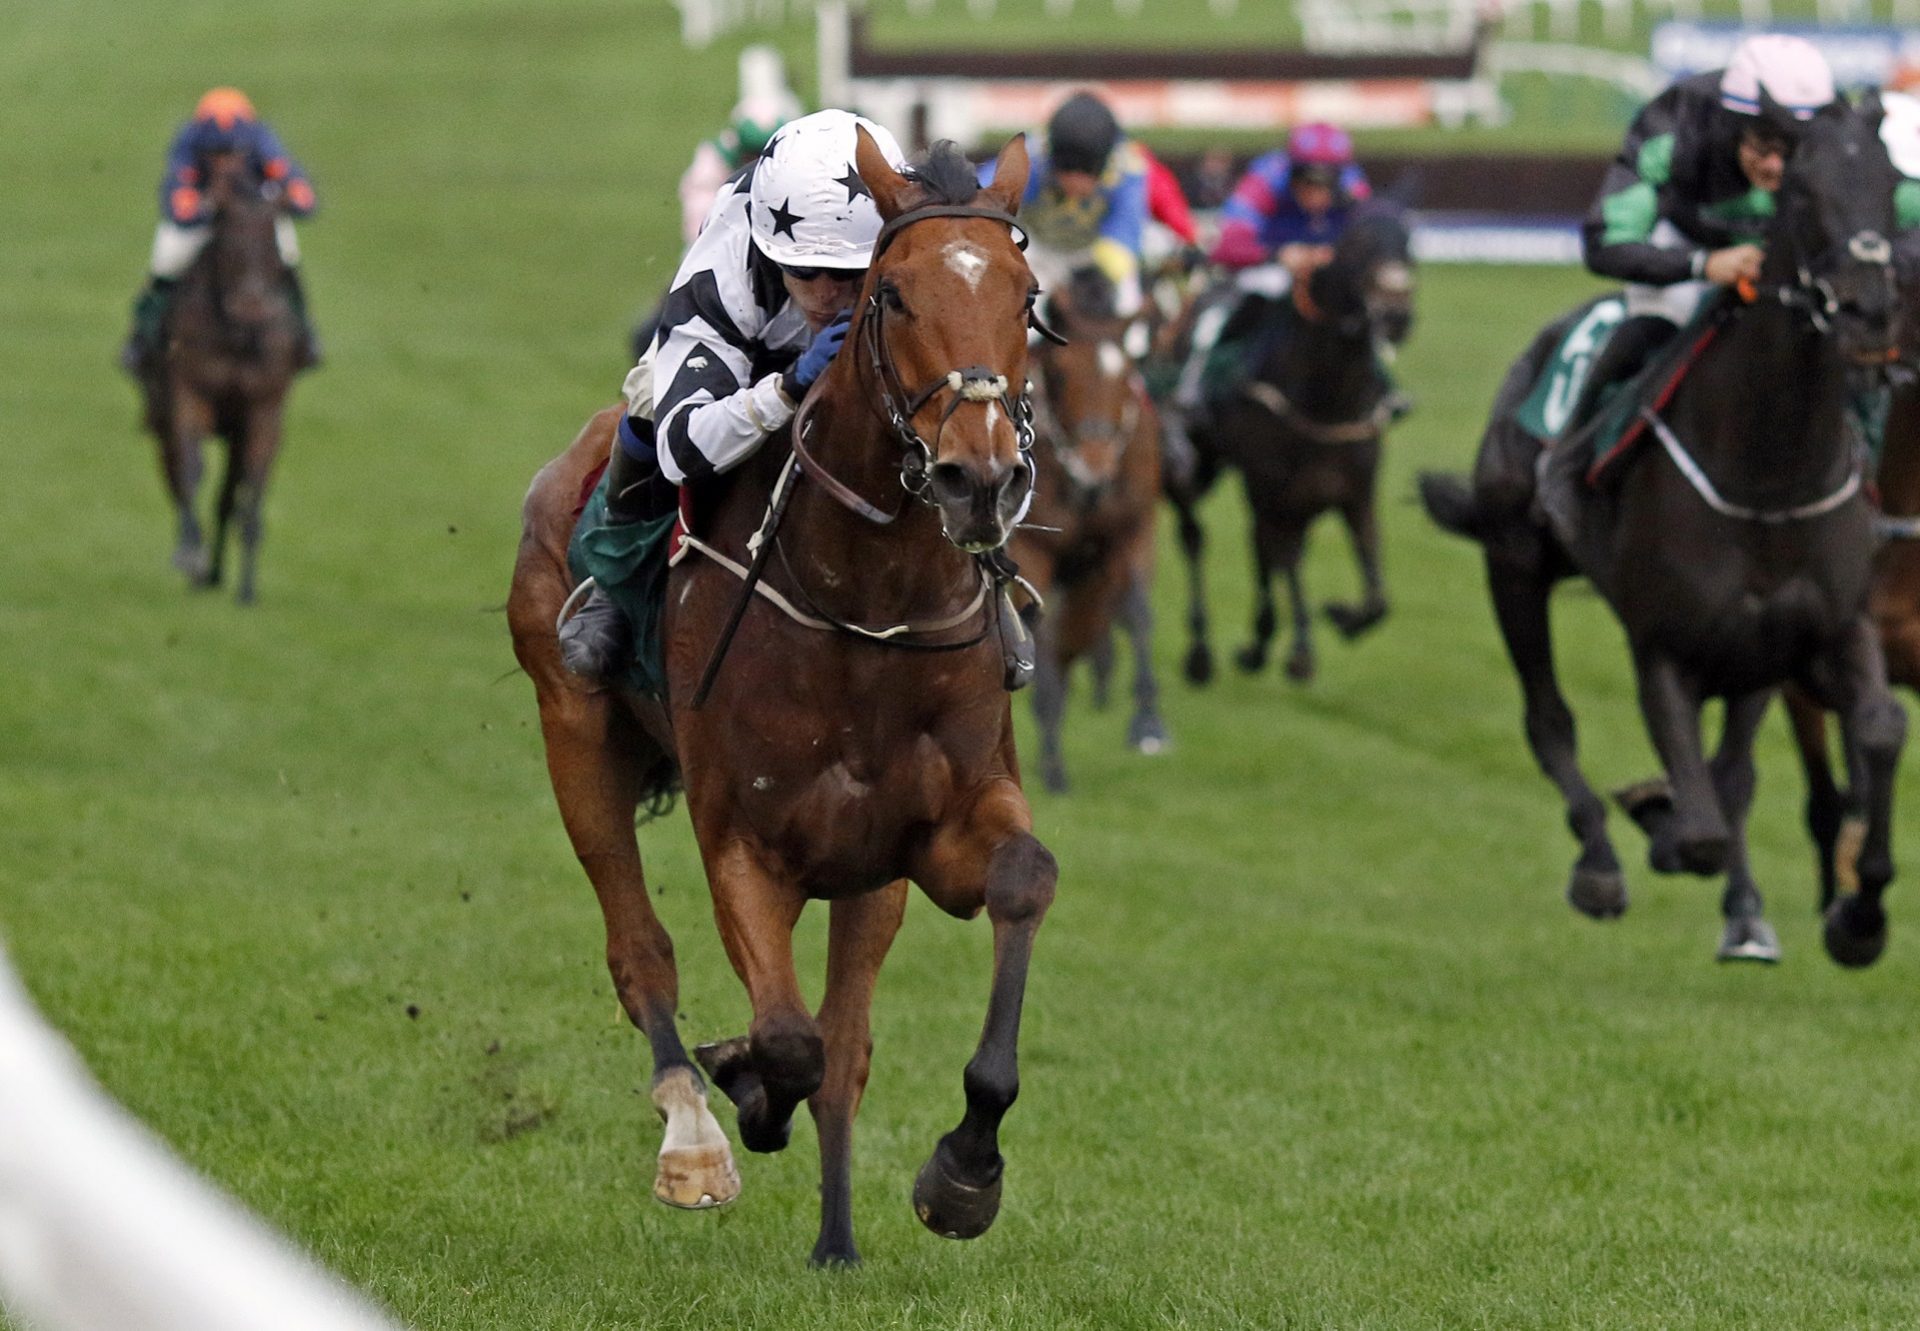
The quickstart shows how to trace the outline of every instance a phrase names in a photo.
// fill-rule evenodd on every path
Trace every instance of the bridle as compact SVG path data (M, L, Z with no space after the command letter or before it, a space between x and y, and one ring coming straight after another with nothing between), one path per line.
M1088 478L1078 452L1080 444L1100 439L1113 439L1115 446L1115 473L1137 431L1141 391L1136 372L1129 371L1124 407L1117 422L1103 419L1078 422L1070 432L1052 408L1052 382L1043 362L1035 360L1030 367L1029 390L1035 435L1045 437L1070 482L1088 504L1097 498L1113 481Z
M1882 295L1889 311L1898 305L1892 243L1882 232L1869 228L1855 232L1844 241L1846 259L1832 263L1832 273L1816 273L1803 245L1801 220L1805 212L1805 201L1796 194L1784 197L1782 229L1795 274L1791 281L1742 288L1748 302L1765 298L1806 317L1816 334L1824 338L1831 333L1834 319L1849 305L1860 306L1869 295ZM1829 254L1843 246L1829 246Z
M1032 474L1031 452L1034 440L1032 385L1024 382L1018 397L1012 395L1009 376L984 366L956 367L914 392L905 385L893 359L885 331L886 304L877 280L860 314L859 345L879 381L881 417L903 449L900 482L910 498L933 504L928 484L942 433L955 414L968 403L998 403L1015 426L1020 466ZM844 506L875 525L891 525L905 510L905 504L891 513L884 512L834 476L806 448L813 396L796 416L792 432L793 450L804 472ZM899 214L881 227L869 265L874 267L901 230L918 222L946 217L979 218L1006 223L1023 251L1027 237L1012 214L996 208L973 205L927 205ZM913 425L913 418L942 392L952 393L930 443ZM1064 339L1043 324L1030 306L1027 320L1043 337L1064 345Z

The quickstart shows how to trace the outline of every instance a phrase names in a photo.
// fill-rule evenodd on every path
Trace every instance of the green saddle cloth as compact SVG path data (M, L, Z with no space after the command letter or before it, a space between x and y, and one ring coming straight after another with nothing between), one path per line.
M606 496L608 477L603 474L591 493L576 524L567 549L568 566L576 583L590 576L613 600L633 629L633 656L620 683L627 688L663 699L666 693L662 625L671 537L678 515L670 513L657 519L620 523L609 523Z
M1547 360L1531 392L1514 411L1515 422L1530 435L1544 443L1551 443L1579 425L1570 418L1585 386L1591 368L1626 315L1625 300L1617 295L1596 300L1575 320Z

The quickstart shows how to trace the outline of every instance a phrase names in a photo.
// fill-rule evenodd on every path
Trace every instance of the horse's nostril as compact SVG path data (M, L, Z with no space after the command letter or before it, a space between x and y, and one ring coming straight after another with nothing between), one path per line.
M955 505L967 503L975 489L974 482L966 467L961 464L952 462L941 462L934 465L929 474L929 484L935 499L942 504Z

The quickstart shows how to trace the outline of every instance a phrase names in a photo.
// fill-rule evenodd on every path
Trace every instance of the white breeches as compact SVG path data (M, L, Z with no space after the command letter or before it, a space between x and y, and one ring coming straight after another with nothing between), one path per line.
M211 224L183 226L164 219L157 225L150 258L150 272L155 278L178 279L186 272L211 237ZM282 262L289 268L298 267L300 253L293 219L284 215L276 219L276 238Z
M1626 312L1629 317L1651 316L1665 319L1677 326L1685 326L1698 310L1702 302L1713 289L1713 284L1701 279L1660 286L1629 284L1625 285ZM1662 219L1648 238L1654 244L1675 245L1691 243L1671 223Z

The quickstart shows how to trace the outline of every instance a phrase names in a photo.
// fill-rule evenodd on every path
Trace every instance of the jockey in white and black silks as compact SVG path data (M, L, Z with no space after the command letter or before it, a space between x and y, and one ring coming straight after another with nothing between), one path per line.
M679 488L739 465L790 420L806 391L832 361L844 339L882 219L854 164L857 128L866 130L891 166L904 167L904 155L887 129L844 110L828 109L791 121L775 134L756 161L717 193L711 211L673 279L653 342L628 376L623 389L629 413L619 422L607 480L608 521L616 523L656 519L673 511ZM631 628L611 596L600 586L560 633L567 668L591 678L607 678L623 667L632 649Z
M214 161L226 155L238 155L244 177L256 187L277 193L282 213L275 230L290 298L301 327L300 360L303 368L318 363L318 354L298 273L300 255L293 219L312 215L318 200L305 170L284 148L275 132L259 117L248 95L236 88L218 86L202 95L190 120L174 135L159 190L161 219L155 231L147 284L135 302L132 332L122 353L122 366L138 374L157 364L166 317L174 289L210 238L214 218L206 191Z

